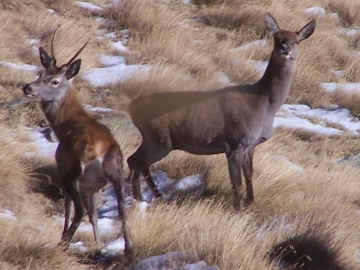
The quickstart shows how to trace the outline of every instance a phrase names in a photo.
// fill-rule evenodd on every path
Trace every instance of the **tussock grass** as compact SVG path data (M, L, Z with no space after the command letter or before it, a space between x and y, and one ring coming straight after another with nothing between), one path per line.
M107 40L97 39L94 33L103 27L118 34L123 29L130 29L130 39L127 45L131 52L125 55L129 64L148 64L154 67L145 79L134 76L131 80L102 89L97 89L77 77L75 81L82 103L124 110L133 98L159 91L190 91L216 89L225 85L219 81L219 74L225 73L232 83L253 83L262 75L247 64L249 60L268 60L273 45L271 36L267 33L263 22L265 12L270 11L283 29L298 30L312 18L303 11L314 5L325 7L328 13L338 12L339 19L329 15L318 19L317 28L313 36L302 44L295 74L288 102L306 104L312 107L326 107L333 103L349 109L356 115L360 114L358 95L346 95L341 92L326 95L318 85L323 82L359 82L358 60L354 53L359 47L359 36L347 37L338 30L342 26L358 27L359 1L319 0L315 1L272 1L226 0L195 0L188 4L177 1L124 0L117 8L107 9L105 0L90 1L106 8L98 14L79 10L72 0L61 1L45 0L6 1L0 3L1 37L0 44L0 60L40 66L36 44L34 48L27 43L27 39L40 39L40 44L50 53L51 37L56 27L61 24L54 45L59 64L64 63L90 38L88 46L81 54L83 69L99 66L97 55L101 53L118 55ZM254 161L254 180L255 204L235 214L232 206L233 200L226 160L223 155L195 156L176 151L153 166L153 170L166 170L172 179L179 179L190 174L199 173L204 175L208 195L201 199L188 198L181 205L153 204L146 213L140 213L135 207L129 210L129 227L136 253L135 261L151 256L181 249L195 251L199 258L222 269L278 269L263 258L273 244L303 233L310 228L332 236L330 245L340 249L340 257L350 269L357 269L354 254L359 248L359 169L348 164L338 164L337 160L360 150L359 140L350 136L328 137L278 128L270 140L257 148ZM36 101L29 101L25 106L14 108L0 107L2 135L0 139L0 208L12 210L18 221L0 220L0 269L91 269L124 268L120 261L98 266L81 265L78 261L88 261L81 255L68 254L56 248L60 238L62 227L50 217L54 214L62 215L63 211L53 159L24 159L23 153L32 149L25 135L16 126L21 125L33 126L43 119ZM22 96L21 85L33 80L36 75L0 67L0 98L2 104ZM125 172L129 173L125 159L132 154L140 143L140 135L126 115L118 124L111 127L123 151ZM258 39L266 39L266 45L243 50L238 47ZM92 234L78 233L73 238L91 244L93 240ZM331 70L346 70L343 78L334 78ZM21 141L15 148L11 141L15 138ZM47 9L53 9L58 15L53 15Z
M327 6L331 12L336 12L339 16L343 25L345 26L349 26L358 24L360 21L358 16L357 11L360 7L360 3L358 1L352 0L345 2L344 2L337 0L326 0L328 1L324 1Z

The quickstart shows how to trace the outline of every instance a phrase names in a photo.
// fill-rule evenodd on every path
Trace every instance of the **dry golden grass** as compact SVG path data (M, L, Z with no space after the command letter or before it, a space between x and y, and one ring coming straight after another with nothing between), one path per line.
M118 55L107 40L97 40L95 31L104 28L118 33L123 29L130 29L131 35L128 47L131 51L127 56L129 64L150 64L155 67L146 79L140 80L135 76L127 82L97 89L78 78L74 80L83 103L125 110L129 102L135 97L158 91L208 90L224 86L218 79L219 73L224 72L233 83L253 83L262 75L246 64L247 60L268 60L272 47L272 41L263 24L265 11L270 11L283 29L298 30L313 17L303 11L310 6L323 6L328 13L339 12L339 19L329 16L318 19L317 28L313 36L302 44L296 72L288 102L308 104L313 107L326 107L333 103L349 109L356 115L360 115L359 97L346 95L341 92L326 94L319 87L319 83L332 81L347 82L359 82L358 60L352 52L359 49L359 36L347 37L338 30L342 26L356 27L360 23L357 14L359 3L355 0L278 1L222 0L195 0L189 5L176 1L124 0L119 8L106 9L107 0L90 1L105 8L104 12L96 13L83 11L74 5L74 1L34 0L0 1L0 17L1 23L0 60L37 65L40 61L26 39L41 39L41 44L49 53L51 36L57 25L61 25L54 45L59 64L67 61L89 37L89 45L81 54L83 69L99 66L97 55L101 53ZM194 156L176 151L152 167L167 171L171 178L179 179L190 174L202 173L206 181L208 194L203 199L188 198L180 205L159 204L151 206L147 212L140 215L136 209L129 210L129 226L136 254L135 260L182 249L194 250L202 260L218 265L220 269L276 269L263 257L273 244L313 228L322 233L331 235L331 245L340 249L341 257L350 269L358 269L359 265L354 264L356 251L360 249L360 217L357 211L360 204L359 169L347 164L339 164L336 160L360 150L359 139L347 136L329 138L300 131L278 129L268 142L257 148L254 161L254 180L255 204L236 214L233 209L232 193L224 155ZM24 159L23 153L32 149L18 125L33 126L43 118L34 100L18 108L0 107L2 135L0 139L0 209L12 210L17 221L0 219L0 269L120 269L125 266L118 262L95 266L80 264L85 258L56 249L62 227L50 217L54 214L63 215L53 160ZM21 85L34 79L35 74L17 71L0 66L0 95L1 103L22 97ZM141 138L128 117L112 128L126 158L137 148ZM239 46L258 39L266 39L267 45L240 51ZM91 244L93 235L77 233L74 239ZM343 78L334 78L331 70L346 70ZM49 182L44 174L53 174L53 182ZM15 147L12 141L17 137L20 142ZM58 15L53 15L46 9L53 9ZM94 20L101 16L102 21Z

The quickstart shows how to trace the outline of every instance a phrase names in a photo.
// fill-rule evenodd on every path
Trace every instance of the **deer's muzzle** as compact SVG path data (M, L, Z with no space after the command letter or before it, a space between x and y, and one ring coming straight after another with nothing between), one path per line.
M290 55L291 53L291 46L290 46L286 44L282 44L281 47L281 53L285 55Z
M28 97L33 97L34 95L33 90L31 84L24 84L22 89L25 96L26 95Z

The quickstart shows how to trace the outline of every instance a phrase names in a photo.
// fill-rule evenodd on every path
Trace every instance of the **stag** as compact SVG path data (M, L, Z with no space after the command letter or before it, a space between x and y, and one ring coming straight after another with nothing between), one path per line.
M260 80L254 84L240 85L209 91L193 91L156 93L134 99L129 106L129 112L133 122L142 135L142 143L134 153L127 160L130 170L130 179L132 183L135 200L141 200L140 182L139 177L141 172L156 198L162 197L153 181L149 168L154 163L162 159L173 150L181 150L198 155L209 155L225 153L234 197L234 209L240 209L242 185L241 170L245 176L247 196L246 203L252 203L254 199L252 183L254 150L257 145L269 139L272 133L275 114L285 101L288 95L299 52L299 44L312 35L316 26L316 20L309 21L301 30L296 32L280 29L277 23L270 13L266 13L265 20L265 26L272 35L274 40L274 47L266 71Z
M65 197L65 220L61 243L67 246L87 211L97 245L101 245L99 231L97 222L98 218L97 208L99 191L109 182L113 183L118 203L118 212L122 223L125 242L125 252L128 256L131 252L130 242L125 224L125 210L123 186L124 186L123 161L121 149L108 128L91 117L84 109L78 99L75 87L72 82L72 78L80 71L81 59L76 59L86 45L87 41L67 63L60 66L56 66L56 61L53 44L57 29L56 28L51 43L51 58L43 48L39 46L39 52L41 63L44 69L40 71L39 76L35 81L23 85L23 93L28 97L37 97L40 101L40 108L59 141L55 156L58 171L62 181ZM73 205L75 209L73 218L71 222Z

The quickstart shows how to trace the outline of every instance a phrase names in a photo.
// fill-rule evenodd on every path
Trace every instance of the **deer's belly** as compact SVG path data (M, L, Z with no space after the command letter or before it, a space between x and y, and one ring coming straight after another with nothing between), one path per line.
M197 143L199 144L193 143L185 145L180 145L177 147L175 147L175 149L182 150L192 154L201 155L209 155L216 154L225 153L228 149L227 143L223 142L212 142L208 143Z

